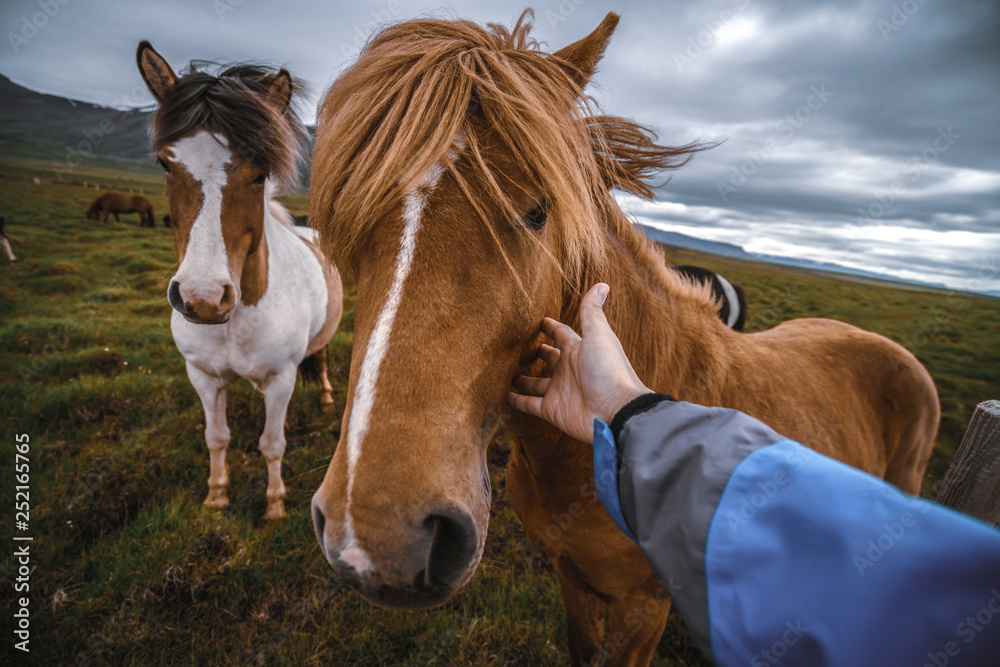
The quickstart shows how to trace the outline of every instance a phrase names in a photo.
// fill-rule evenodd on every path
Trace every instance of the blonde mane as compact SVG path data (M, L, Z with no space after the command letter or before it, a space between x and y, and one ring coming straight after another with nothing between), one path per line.
M532 13L528 9L511 29L492 24L485 28L468 21L416 20L389 26L372 39L355 64L331 86L320 107L313 174L309 205L310 217L320 230L324 250L346 274L356 272L355 254L375 223L384 218L423 173L438 162L448 170L500 246L500 224L519 225L521 214L512 195L488 164L488 151L479 138L485 125L550 202L550 216L560 224L563 245L560 263L570 283L604 263L608 232L643 246L640 235L619 210L608 190L616 187L648 199L654 195L644 179L660 171L682 166L705 144L659 147L651 130L623 118L595 114L572 75L573 66L557 56L543 53L530 34ZM446 157L458 135L464 142L461 174ZM485 202L499 202L506 215L499 216Z

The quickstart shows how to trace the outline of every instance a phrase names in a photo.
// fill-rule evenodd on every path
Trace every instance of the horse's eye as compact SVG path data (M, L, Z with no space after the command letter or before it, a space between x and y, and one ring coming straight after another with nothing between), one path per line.
M539 206L527 213L524 217L524 223L533 230L540 230L546 225L549 205L546 201L539 205Z
M265 182L267 178L267 174L262 174L256 178L252 181L253 184L258 185L263 185Z
M156 162L166 173L170 173L171 169L167 163L159 157L157 157Z

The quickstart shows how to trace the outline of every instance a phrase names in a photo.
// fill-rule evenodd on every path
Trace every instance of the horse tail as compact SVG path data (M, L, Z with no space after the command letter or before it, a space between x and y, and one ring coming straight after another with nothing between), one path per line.
M148 209L146 213L146 219L148 223L148 228L155 228L155 219L153 207L152 202L148 202Z
M300 363L298 367L299 372L303 381L313 384L321 384L321 380L320 376L321 370L319 361L316 354L312 354L305 357Z

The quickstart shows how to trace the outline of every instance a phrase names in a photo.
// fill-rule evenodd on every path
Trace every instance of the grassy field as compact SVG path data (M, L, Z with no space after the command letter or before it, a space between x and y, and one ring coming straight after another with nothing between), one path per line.
M342 584L320 554L312 528L308 501L321 481L339 434L352 341L353 292L348 290L342 326L331 344L336 410L320 413L316 389L299 384L289 410L284 475L289 492L286 521L263 525L265 467L255 445L264 421L263 399L244 382L231 389L228 416L232 431L230 509L214 513L201 508L209 472L202 411L170 336L166 285L176 266L172 235L166 228L140 229L135 215L107 224L87 222L81 213L96 194L92 183L144 189L160 216L167 211L161 183L146 170L123 174L110 167L78 172L61 184L32 181L30 165L0 169L0 203L19 263L0 262L0 394L3 441L2 489L13 489L14 434L27 432L31 439L32 662L49 665L298 664L371 665L479 665L566 664L564 616L559 592L545 559L526 548L519 522L507 502L502 478L509 444L502 434L490 451L494 501L486 553L474 581L441 609L425 612L391 612L372 607ZM853 282L801 271L670 249L671 261L705 265L748 287L752 331L795 317L829 316L884 334L910 348L931 371L940 393L944 418L923 494L933 496L976 402L1000 396L1000 300ZM704 665L675 614L653 661L658 665ZM0 586L6 619L11 617L15 568L10 547L0 559ZM2 510L8 538L14 531L9 501ZM302 211L302 199L287 201L295 212Z

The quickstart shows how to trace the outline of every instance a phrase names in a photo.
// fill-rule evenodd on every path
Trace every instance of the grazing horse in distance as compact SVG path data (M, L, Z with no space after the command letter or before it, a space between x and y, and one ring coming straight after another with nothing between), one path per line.
M731 283L722 276L702 267L690 265L671 265L669 268L689 278L698 283L711 286L713 296L719 304L718 314L721 321L733 330L743 332L745 327L747 308L746 294L743 287L737 283Z
M664 257L620 211L611 189L652 197L644 178L681 165L703 146L660 147L649 130L623 118L594 114L584 91L619 19L611 13L592 34L550 55L539 50L526 12L512 29L460 21L418 19L388 26L371 39L355 63L334 81L319 107L308 210L327 256L357 280L352 361L339 445L313 501L314 526L323 553L337 572L369 601L385 607L424 608L444 603L472 578L483 552L492 499L486 451L502 417L514 377L542 374L540 322L547 316L578 326L581 297L597 281L612 287L604 311L643 384L694 403L740 409L816 450L886 479L912 494L918 491L937 431L939 411L932 379L912 354L893 342L843 323L820 319L792 320L762 333L740 334L722 324L709 290L668 269ZM563 593L571 665L598 664L647 665L667 620L670 602L638 547L615 526L596 496L591 450L534 416L510 414L513 441L506 477L506 495L522 520L528 541L551 561Z
M205 436L210 454L209 492L204 504L215 509L228 506L226 449L231 438L225 415L227 386L242 376L265 396L266 422L259 443L268 471L266 520L285 516L281 462L285 448L284 421L301 361L314 354L322 386L321 406L333 406L332 387L329 381L327 344L337 329L342 313L342 285L339 275L315 245L315 231L294 226L288 211L272 199L278 188L294 186L298 159L304 147L304 128L290 104L300 85L285 71L246 65L232 66L216 76L194 70L180 78L149 43L143 40L136 53L142 77L159 105L152 122L153 149L164 170L179 267L169 284L168 299L173 308L171 328L176 345L185 358L189 379L200 397L205 413Z
M127 195L108 190L95 198L85 213L87 220L107 222L109 213L114 215L116 222L120 222L119 214L138 213L140 217L140 226L150 228L155 227L155 222L152 204L144 197L137 195Z

